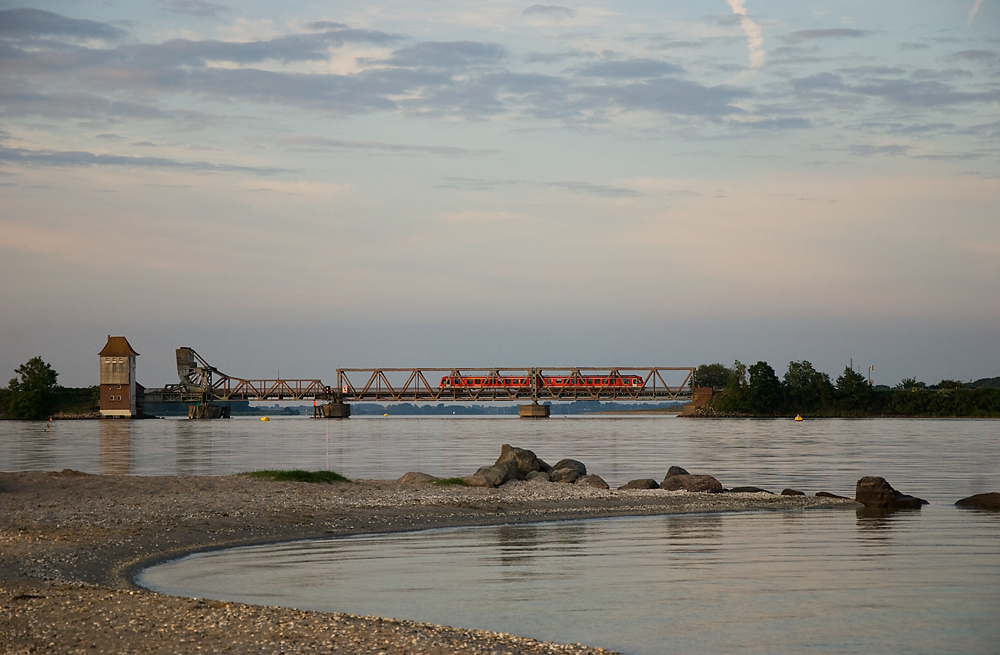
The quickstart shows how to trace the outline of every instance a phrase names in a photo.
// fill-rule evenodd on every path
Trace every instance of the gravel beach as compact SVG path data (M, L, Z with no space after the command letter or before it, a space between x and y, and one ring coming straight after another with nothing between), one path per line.
M379 653L476 654L611 653L598 647L541 642L512 635L387 619L171 597L138 588L131 580L140 569L160 561L208 549L300 539L472 525L491 525L618 516L855 507L854 501L810 496L781 496L756 493L711 494L646 490L605 490L566 484L511 482L494 489L367 480L329 484L266 481L243 476L205 477L149 477L94 475L67 471L44 473L0 473L0 653Z

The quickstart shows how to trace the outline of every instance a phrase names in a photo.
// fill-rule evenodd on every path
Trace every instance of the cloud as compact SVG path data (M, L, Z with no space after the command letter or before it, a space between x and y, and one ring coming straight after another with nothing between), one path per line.
M751 70L759 69L764 64L765 52L763 49L763 43L762 30L759 25L749 18L744 4L745 0L727 0L727 4L732 8L734 14L739 17L740 25L747 38L749 55L749 65Z
M573 181L559 181L555 182L546 183L545 186L562 189L579 193L586 193L606 197L638 197L644 195L636 190L614 186L600 185L587 182Z
M910 146L895 144L877 146L866 144L849 146L848 151L855 155L867 157L877 155L901 156L905 155L910 151Z
M444 146L423 146L417 145L395 144L373 141L353 141L310 136L294 136L280 139L281 144L308 149L357 150L380 151L401 154L413 153L418 154L429 154L447 157L453 157L500 154L501 150L476 150Z
M534 4L523 10L522 14L529 16L539 16L557 19L566 19L571 18L575 15L575 11L569 7L554 5L548 5Z
M82 39L100 39L106 41L116 41L122 39L128 33L106 23L90 20L70 18L44 10L25 8L0 10L0 36L19 39L42 36L61 36Z
M385 63L405 67L423 67L449 69L464 68L493 64L507 57L507 50L499 45L468 41L459 42L425 42L394 51L391 57Z
M579 71L579 75L591 77L618 78L626 78L630 79L649 78L680 74L684 72L683 68L660 60L636 58L620 61L608 61L587 66Z
M971 25L974 18L978 12L984 0L976 0L972 6L969 11L967 18L967 26Z
M186 162L172 159L152 157L139 157L91 153L84 151L65 151L33 150L21 148L9 148L0 146L0 162L5 162L37 167L78 168L97 166L107 166L161 170L183 170L195 172L237 172L259 174L271 174L285 171L277 168L262 168L203 162Z
M975 62L993 63L1000 57L996 51L972 49L954 53L947 58L952 59L962 59Z
M216 18L221 14L230 11L229 8L213 3L200 0L160 0L160 4L173 13L191 15L203 18Z
M815 29L792 32L781 36L782 41L792 44L797 44L805 41L825 39L840 39L861 38L874 34L874 31L868 30L845 28L833 28L831 29Z
M803 129L812 127L813 123L809 119L801 117L783 117L767 119L736 122L737 125L759 130L774 130Z
M605 185L582 181L568 180L549 182L541 182L512 179L488 180L463 177L446 177L447 183L439 186L443 188L460 188L478 191L484 191L491 190L499 186L527 186L543 188L555 188L578 193L583 193L605 197L635 197L644 196L642 192L629 188L612 185Z

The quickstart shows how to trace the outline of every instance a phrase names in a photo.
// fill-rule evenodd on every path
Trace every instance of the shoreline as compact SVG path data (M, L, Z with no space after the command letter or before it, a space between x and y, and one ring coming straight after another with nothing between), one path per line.
M58 473L0 473L0 514L6 518L0 530L0 651L7 653L184 652L224 652L345 653L349 652L420 653L611 653L601 648L555 644L509 635L396 620L171 597L137 587L133 579L139 571L156 563L207 550L296 540L456 527L513 524L627 516L756 511L794 511L817 508L855 508L854 501L804 496L601 490L573 485L512 482L495 489L441 486L372 480L325 484L259 480L240 475L213 477L94 475L65 471Z

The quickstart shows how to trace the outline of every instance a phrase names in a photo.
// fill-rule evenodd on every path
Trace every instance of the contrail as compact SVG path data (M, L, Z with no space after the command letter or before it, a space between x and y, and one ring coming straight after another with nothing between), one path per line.
M740 16L741 27L745 33L748 40L749 62L750 68L754 70L760 68L763 64L765 53L762 47L763 43L762 31L760 26L748 17L744 4L745 0L727 0L727 3L732 9L735 14ZM983 0L977 0L977 9L979 4Z
M970 10L968 15L967 22L967 26L970 26L972 22L974 17L978 12L984 0L975 0L974 4Z

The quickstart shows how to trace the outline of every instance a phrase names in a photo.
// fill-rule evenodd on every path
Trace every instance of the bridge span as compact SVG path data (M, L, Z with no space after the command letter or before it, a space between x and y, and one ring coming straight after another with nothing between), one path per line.
M350 402L436 402L531 401L520 405L519 414L523 417L548 417L550 407L543 402L586 400L663 401L690 400L695 396L692 367L619 366L613 367L502 367L460 368L354 368L336 369L336 384L331 386L318 379L245 379L227 375L212 366L193 349L185 347L176 350L179 383L159 389L147 389L145 395L148 402L176 402L189 404L189 418L205 418L226 415L227 408L218 404L230 401L304 400L323 401L315 406L314 417L345 418L350 415Z

